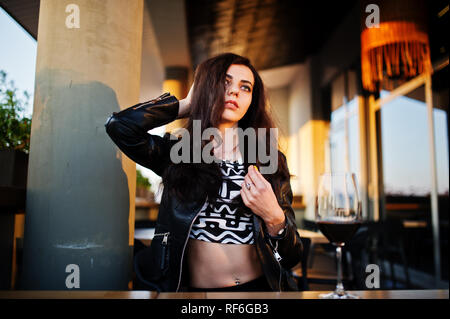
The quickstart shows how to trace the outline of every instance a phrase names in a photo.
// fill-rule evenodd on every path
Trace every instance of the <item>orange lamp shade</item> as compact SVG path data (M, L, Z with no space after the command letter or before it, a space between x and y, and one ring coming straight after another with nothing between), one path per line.
M431 73L432 71L428 34L420 30L414 22L398 21L381 22L378 27L366 28L361 34L361 46L362 80L364 88L369 91L373 92L377 90L377 84L383 80L383 76L392 77L403 77L408 78L416 76L423 73Z

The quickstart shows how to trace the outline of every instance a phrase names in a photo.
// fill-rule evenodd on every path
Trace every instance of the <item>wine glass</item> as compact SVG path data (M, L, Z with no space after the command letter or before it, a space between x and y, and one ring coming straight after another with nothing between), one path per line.
M332 299L353 299L358 297L345 292L342 281L342 247L351 239L362 223L360 198L358 192L358 187L355 174L351 173L326 173L320 176L315 215L316 222L320 230L329 241L336 247L337 265L337 285L335 291L331 293L319 295L319 298Z

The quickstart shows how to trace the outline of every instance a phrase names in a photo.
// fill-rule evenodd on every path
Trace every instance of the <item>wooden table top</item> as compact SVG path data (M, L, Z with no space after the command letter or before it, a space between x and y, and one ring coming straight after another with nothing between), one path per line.
M324 293L324 291L286 292L247 292L243 293L237 292L229 292L225 293L217 292L193 292L189 293L185 292L175 293L159 293L151 291L24 291L14 290L12 291L0 291L0 299L318 299L320 294ZM449 299L449 289L445 290L377 290L355 291L349 291L349 293L359 296L364 299Z
M158 293L154 291L101 291L63 290L59 291L55 290L44 290L40 291L36 290L0 290L0 299L155 299L158 295Z
M316 244L325 244L329 243L328 239L320 232L317 232L299 228L297 229L300 235L300 237L310 238L311 239L311 243Z

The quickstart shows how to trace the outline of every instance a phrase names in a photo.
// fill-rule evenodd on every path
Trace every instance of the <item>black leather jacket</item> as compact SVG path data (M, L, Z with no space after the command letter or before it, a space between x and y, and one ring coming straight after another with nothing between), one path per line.
M176 198L169 196L167 191L163 190L154 237L150 246L138 252L134 260L134 269L137 277L146 289L161 291L182 291L188 283L188 277L189 273L186 262L186 248L191 227L203 204L181 203ZM151 129L164 125L173 121L177 118L179 107L178 99L166 92L158 98L132 106L119 112L115 112L110 116L105 124L107 133L114 142L130 159L162 176L165 169L170 162L170 148L178 141L169 139L171 134L167 133L162 137L146 133ZM292 277L290 269L300 262L303 247L296 227L294 213L291 205L293 197L289 180L283 180L280 194L276 194L279 203L285 214L287 227L283 235L276 237L272 237L268 234L263 221L257 215L253 215L254 237L258 255L266 278L273 291L282 291L297 290L297 286ZM277 254L282 258L277 261ZM286 160L284 153L282 159Z

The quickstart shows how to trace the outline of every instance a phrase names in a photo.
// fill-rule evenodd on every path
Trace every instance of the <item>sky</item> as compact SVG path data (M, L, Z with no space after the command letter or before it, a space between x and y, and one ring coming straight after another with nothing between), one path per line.
M429 151L427 131L426 110L421 103L403 97L392 102L392 106L383 108L382 116L383 162L386 187L391 191L397 191L405 193L426 193L430 187ZM30 104L24 115L31 117L33 109L33 99L37 48L37 42L0 7L0 42L3 46L0 50L0 69L7 72L9 80L13 80L19 92L28 91L31 95ZM436 140L439 192L448 192L449 176L448 165L449 161L446 125L446 113L440 110L435 110ZM358 140L352 134L351 138L350 162L354 171L360 170L356 156ZM337 136L336 144L339 150L335 157L339 161L338 165L342 166L343 146L342 142L337 142L343 138ZM139 167L143 174L154 181L156 175L144 168ZM357 121L353 120L351 126L356 125Z
M383 159L385 192L401 191L405 193L418 193L427 194L431 188L430 146L428 132L428 119L426 103L403 96L395 99L383 107L381 113ZM444 110L434 109L436 161L438 192L441 194L449 191L449 164L447 133L446 127L447 123L446 114Z
M7 80L13 80L17 89L22 93L25 89L31 96L29 102L29 108L24 112L26 116L31 117L32 113L33 98L35 77L37 46L37 42L13 19L0 7L0 41L1 45L0 54L0 70L7 71Z

